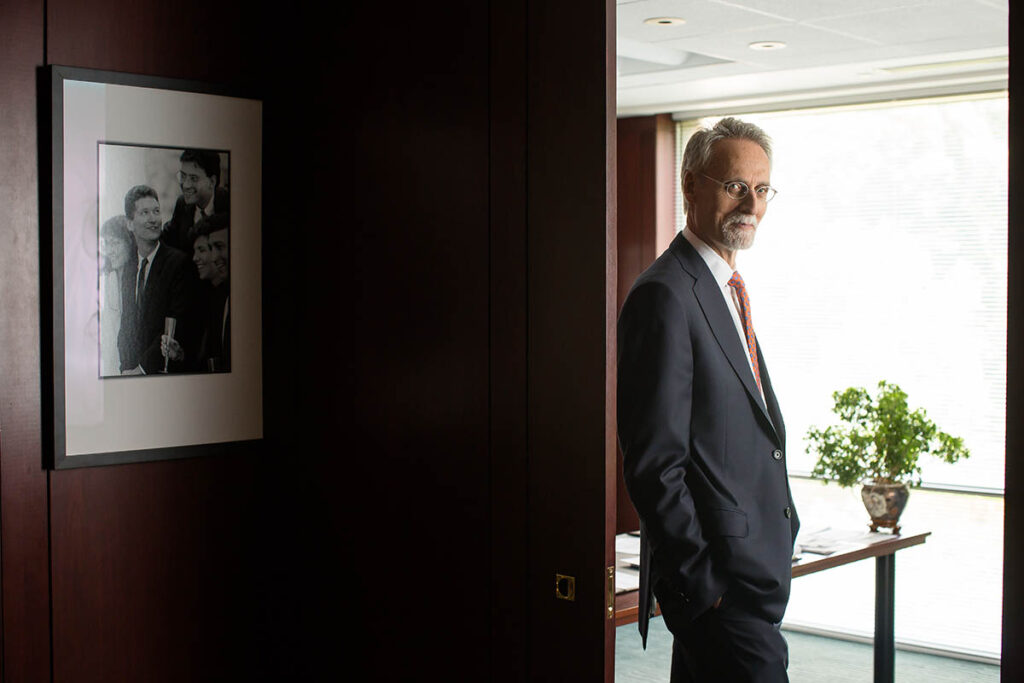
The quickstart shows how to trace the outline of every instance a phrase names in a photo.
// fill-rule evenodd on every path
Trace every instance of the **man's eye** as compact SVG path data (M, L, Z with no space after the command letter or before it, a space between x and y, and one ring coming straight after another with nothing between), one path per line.
M759 197L764 197L769 193L770 189L768 186L758 186L755 191Z
M728 182L725 187L727 193L732 196L738 197L746 194L747 188L745 184L738 182Z

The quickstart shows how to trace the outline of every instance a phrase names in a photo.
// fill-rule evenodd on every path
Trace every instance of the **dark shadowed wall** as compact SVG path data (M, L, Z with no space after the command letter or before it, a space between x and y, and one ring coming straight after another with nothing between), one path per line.
M132 0L6 0L0 7L0 132L0 222L7 247L0 251L0 577L3 681L414 680L433 673L447 680L565 680L562 671L599 681L611 661L610 630L603 625L608 417L606 340L610 218L608 167L612 159L608 43L614 32L613 5L512 2L390 5L386 14L364 2L343 5L330 15L298 5L271 10L238 1L162 3ZM43 471L43 360L46 243L40 240L40 206L48 202L47 178L40 178L36 97L36 69L49 63L227 84L264 101L263 175L265 440L257 446L224 447L211 457L53 472ZM548 468L571 467L587 499L570 495L572 518L585 520L591 545L571 548L565 564L587 558L577 606L556 603L548 582L553 567L529 546L550 515L529 513L528 421L560 428L532 439ZM528 352L552 365L538 381L566 395L527 392ZM550 30L576 9L590 13L572 41ZM567 624L584 617L597 628L566 627L564 642L546 632L545 609ZM553 176L544 156L565 162L587 147L569 166L579 176L571 184ZM591 67L546 83L544 76L572 59ZM543 266L530 272L529 208L536 212L534 255ZM544 657L563 655L568 642L585 653L549 668ZM574 531L567 523L544 536L544 549ZM586 378L574 395L560 375ZM576 255L575 242L593 235L595 242ZM533 153L527 128L536 121Z

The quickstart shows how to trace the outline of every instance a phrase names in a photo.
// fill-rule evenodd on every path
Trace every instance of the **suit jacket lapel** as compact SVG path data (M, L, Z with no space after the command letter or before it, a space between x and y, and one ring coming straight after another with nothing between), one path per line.
M763 357L760 343L758 343L757 350L758 357L761 374L761 380L768 411L773 425L779 438L780 445L786 444L785 428L779 405L773 389L768 371Z
M684 269L695 278L694 293L710 327L721 349L752 400L776 433L777 441L779 435L775 429L773 420L758 389L751 371L746 349L741 342L723 296L710 270L700 255L680 232L672 243L672 247ZM763 376L761 385L765 386ZM760 349L758 352L760 362Z
M165 263L164 252L167 248L166 245L161 245L153 256L151 261L148 267L149 271L146 279L144 300L148 301L154 286L154 282L159 281L160 274Z

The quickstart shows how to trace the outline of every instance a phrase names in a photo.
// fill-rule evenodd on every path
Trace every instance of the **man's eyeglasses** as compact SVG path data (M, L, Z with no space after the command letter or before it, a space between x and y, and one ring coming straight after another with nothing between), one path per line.
M746 197L750 192L750 188L746 183L737 180L727 181L723 181L712 177L700 172L696 172L700 175L722 185L723 189L729 197L736 200L740 200ZM776 189L768 185L760 185L754 188L755 197L766 202L771 201L777 193Z

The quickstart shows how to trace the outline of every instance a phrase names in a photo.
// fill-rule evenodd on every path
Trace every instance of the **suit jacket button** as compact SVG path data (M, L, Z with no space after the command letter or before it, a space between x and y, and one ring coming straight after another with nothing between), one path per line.
M772 452L772 457L776 460L781 460L783 457L783 453L781 450L777 449Z
M784 510L784 514L787 519L792 517L792 510L788 505Z

